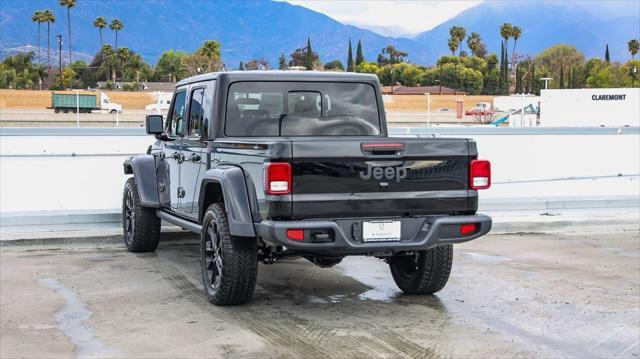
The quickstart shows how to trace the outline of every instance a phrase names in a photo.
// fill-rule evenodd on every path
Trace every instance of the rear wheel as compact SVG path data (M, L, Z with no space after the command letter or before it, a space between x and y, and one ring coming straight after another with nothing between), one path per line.
M132 177L126 181L123 196L122 220L124 237L127 248L130 252L149 252L153 251L158 247L159 241L161 223L153 208L142 207L139 196L137 186L135 179Z
M203 283L206 295L210 302L217 305L234 305L246 303L251 299L255 286L257 274L257 247L255 238L234 237L230 235L226 214L221 204L213 204L207 209L203 222L201 236L201 267Z
M116 114L117 112L118 111L114 109L109 112L112 114Z
M407 294L432 294L441 290L447 283L451 270L453 258L453 245L441 245L424 251L418 251L411 255L397 255L392 257L389 262L390 269L395 282L402 291Z

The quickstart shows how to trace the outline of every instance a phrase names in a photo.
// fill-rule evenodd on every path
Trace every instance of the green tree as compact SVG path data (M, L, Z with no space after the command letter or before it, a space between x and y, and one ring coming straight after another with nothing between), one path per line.
M325 64L324 65L324 69L327 70L340 71L344 71L345 69L341 61L339 60L334 60ZM355 67L354 70L355 72Z
M49 68L51 67L50 54L50 25L55 22L56 19L53 13L50 9L47 9L43 11L42 15L43 21L47 23L47 67Z
M217 71L223 66L220 60L221 52L221 42L214 40L208 40L203 42L202 46L195 51L195 52L187 57L186 62L190 69L190 74L194 75L198 73L204 73Z
M187 55L187 54L181 51L175 51L171 49L162 53L160 57L156 66L157 70L161 76L168 76L170 82L176 82L184 77L187 73L187 68L184 61Z
M32 16L32 21L36 23L37 25L37 36L38 58L38 62L40 63L42 62L41 53L41 24L46 21L44 21L43 11L41 10L36 10Z
M449 38L447 44L448 48L451 52L452 56L455 56L455 54L459 44L455 38Z
M515 64L516 60L516 47L518 39L522 36L522 29L518 26L513 26L511 32L511 37L514 39L514 43L512 53L512 64Z
M455 44L455 45L456 50L459 46L461 52L463 47L459 45L463 42L466 37L466 30L464 27L458 26L454 26L450 28L450 41ZM451 49L451 45L449 45L450 50ZM455 56L455 49L454 51L453 50Z
M559 79L561 66L566 67L577 67L583 65L584 61L584 57L582 53L575 48L575 46L564 44L558 44L542 51L536 58L536 62L546 70L548 75L556 80ZM559 85L559 81L554 83Z
M311 46L310 38L308 37L307 41L307 45L305 59L305 66L307 70L312 70L314 69L313 62L313 52Z
M347 72L353 72L355 68L353 57L351 41L349 37L348 47L348 51L347 68Z
M513 31L513 25L509 23L503 23L500 27L500 34L504 41L505 54L505 58L509 59L508 58L508 40L512 37Z
M279 70L286 70L287 68L286 59L284 54L281 54L279 58Z
M289 62L288 66L291 67L295 66L306 67L307 55L307 47L303 47L297 49L289 55L291 59ZM317 53L313 52L311 56L312 56L312 60L313 64L319 64L319 57Z
M606 44L605 56L605 60L606 62L610 62L610 58L608 44Z
M98 16L93 22L93 26L99 29L100 45L100 49L104 45L103 40L103 38L102 29L106 27L107 23L104 17Z
M628 42L628 48L629 52L632 56L632 60L635 60L635 56L638 52L640 47L640 41L637 39L633 39Z
M115 49L117 53L118 47L118 32L122 30L124 26L120 19L114 18L111 22L109 26L110 29L115 32Z
M394 45L390 44L383 48L378 55L377 61L380 66L397 64L398 63L404 62L404 57L408 57L408 53L404 51L396 49Z
M379 72L380 68L377 63L373 62L367 62L365 61L356 67L356 72L361 73L377 74Z
M365 62L365 59L363 54L362 45L360 40L358 40L355 63L356 67L360 65L361 63Z
M566 88L565 87L564 80L564 66L562 62L560 65L560 66L559 87L557 88L562 89Z
M72 63L72 35L71 30L70 13L70 9L76 6L76 0L60 0L60 6L65 7L66 7L67 13L68 36L68 47L69 65L73 64Z
M467 45L471 52L472 56L480 57L484 57L483 56L481 52L483 49L486 56L486 49L478 32L472 32L467 38Z

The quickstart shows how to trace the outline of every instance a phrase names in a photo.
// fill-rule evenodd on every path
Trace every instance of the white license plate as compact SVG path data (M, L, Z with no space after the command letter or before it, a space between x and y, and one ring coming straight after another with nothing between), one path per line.
M401 239L401 221L370 221L368 222L363 222L362 230L363 234L363 242L374 242L397 241Z

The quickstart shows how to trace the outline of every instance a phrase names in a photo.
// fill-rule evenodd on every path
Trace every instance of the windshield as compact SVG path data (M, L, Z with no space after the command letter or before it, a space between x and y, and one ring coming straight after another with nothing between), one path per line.
M227 100L227 106L225 132L226 136L375 136L380 134L380 122L375 92L373 85L361 83L295 82L236 82L231 85Z

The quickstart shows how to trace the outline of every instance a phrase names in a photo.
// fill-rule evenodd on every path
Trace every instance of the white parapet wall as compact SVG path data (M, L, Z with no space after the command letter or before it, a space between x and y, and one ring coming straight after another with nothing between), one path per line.
M569 127L574 126L578 127L593 126L640 126L640 88L610 88L606 89L563 89L541 90L540 103L540 125L546 127Z
M492 160L493 184L491 189L481 192L481 202L493 200L512 200L518 203L530 198L583 198L640 197L640 128L624 128L555 129L547 128L499 128L481 127L393 128L393 136L462 137L475 139L481 158ZM144 152L154 140L141 129L92 129L88 128L52 129L0 129L0 213L56 211L117 211L121 206L122 189L125 179L122 163L128 156Z

